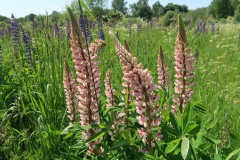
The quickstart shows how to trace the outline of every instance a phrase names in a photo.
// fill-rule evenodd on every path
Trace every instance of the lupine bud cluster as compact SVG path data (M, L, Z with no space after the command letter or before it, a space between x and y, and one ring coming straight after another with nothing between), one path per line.
M160 51L158 57L158 83L160 88L165 87L165 88L169 88L170 82L170 76L169 69L165 63L164 57L161 45L160 47Z
M100 119L98 109L99 100L100 94L100 76L98 64L99 64L97 52L101 46L105 45L105 42L101 40L96 40L96 43L91 43L89 47L85 42L85 38L79 27L77 22L70 8L68 8L68 12L70 17L71 35L70 33L71 38L70 45L71 43L72 58L73 56L77 76L77 80L78 84L77 88L79 93L78 98L79 103L78 104L80 119L81 126L85 126L93 124L100 124ZM102 138L98 139L98 140L90 142L86 144L89 148L87 152L89 154L93 153L99 155L103 152L103 148L97 146L102 140ZM82 132L84 139L86 140L93 135L99 132L101 129L89 129Z
M172 110L171 110L173 114L176 114L178 108L182 114L186 105L190 100L192 93L193 95L193 90L191 89L194 84L193 80L194 74L194 67L193 65L194 59L192 54L186 54L192 51L186 47L188 47L188 43L184 26L181 16L179 15L178 20L179 18L178 25L178 33L177 38L175 44L176 44L175 49L174 55L175 61L175 72L176 70L175 77L175 84L174 82L175 88L174 87L175 92L174 99L173 98L174 105L172 106Z
M0 43L0 85L2 82L2 75L3 77L2 72L2 47Z
M22 37L26 52L26 57L28 64L32 64L31 53L31 40L29 34L25 31L23 29L22 33Z
M112 85L110 75L111 73L109 69L106 73L106 77L104 81L105 87L105 94L107 97L107 101L106 108L108 108L112 106L115 106L116 105L114 101L114 97L116 94L116 92Z
M71 70L67 62L65 62L65 66L63 76L63 80L64 90L66 98L67 109L68 117L70 120L70 124L72 124L72 122L76 122L76 120L78 116L77 114L79 113L78 110L78 97L77 99L78 94L77 85L75 79Z
M143 70L142 65L137 63L137 58L132 56L120 43L111 31L110 34L114 42L115 48L120 60L120 62L122 65L122 69L124 77L123 76L124 81L129 82L130 91L131 95L135 98L136 112L139 116L136 117L140 125L142 125L142 128L138 130L138 134L145 146L146 147L142 150L147 153L155 146L154 138L155 138L152 128L160 125L162 119L161 114L161 109L158 105L159 96L154 92L158 87L153 83L153 79L148 70L147 69Z

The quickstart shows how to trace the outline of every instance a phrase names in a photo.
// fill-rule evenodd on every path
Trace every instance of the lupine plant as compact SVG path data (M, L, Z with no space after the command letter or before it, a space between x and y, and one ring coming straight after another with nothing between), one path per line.
M68 8L71 26L71 48L73 60L77 78L76 77L77 85L74 84L75 81L68 66L64 72L64 85L68 108L68 114L79 116L80 120L74 122L73 116L69 116L72 125L68 129L74 128L80 131L81 135L76 133L79 148L86 150L86 154L78 153L88 158L97 156L104 159L114 159L116 158L125 159L197 159L206 155L198 150L201 144L205 145L202 140L204 138L213 144L217 144L220 142L206 136L206 133L199 123L195 123L192 112L205 112L203 108L191 102L192 88L193 84L194 70L193 64L194 60L193 55L189 53L188 43L185 30L181 16L178 16L178 32L174 54L175 62L175 73L174 92L173 96L169 96L170 78L169 71L164 59L163 52L161 46L158 58L158 86L154 83L152 75L148 69L144 69L142 64L138 62L137 58L133 56L127 42L123 47L112 30L109 34L114 44L115 49L122 67L123 78L122 89L122 94L119 99L111 81L111 70L106 71L105 88L106 101L104 103L100 97L100 86L99 65L97 53L100 47L106 44L103 40L96 40L95 43L89 43L83 35L71 10ZM72 108L73 104L76 105L75 112ZM76 85L78 90L71 91ZM74 102L77 98L78 102Z

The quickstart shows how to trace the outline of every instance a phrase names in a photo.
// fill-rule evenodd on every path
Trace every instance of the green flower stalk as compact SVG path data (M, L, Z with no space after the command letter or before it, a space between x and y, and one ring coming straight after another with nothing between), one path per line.
M194 76L194 67L193 65L194 59L192 54L187 54L192 50L186 47L188 47L188 43L184 26L182 19L180 15L178 15L178 33L177 38L175 43L176 43L174 55L175 61L175 72L176 70L175 79L175 89L174 87L175 92L174 99L173 98L174 105L172 106L172 110L171 110L173 114L176 114L177 110L178 108L182 114L186 105L190 100L192 93L193 95L193 90L191 89L194 84L193 80Z

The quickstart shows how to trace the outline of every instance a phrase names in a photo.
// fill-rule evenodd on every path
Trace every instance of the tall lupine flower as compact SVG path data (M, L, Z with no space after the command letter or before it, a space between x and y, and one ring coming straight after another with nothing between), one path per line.
M160 49L158 57L158 67L157 65L158 71L158 83L160 88L164 87L169 88L170 82L170 78L169 69L165 63L165 61L162 48L160 45Z
M88 20L86 16L84 16L84 22L86 33L87 39L89 43L92 41L92 37L89 27Z
M0 85L2 82L2 75L3 77L2 72L2 47L0 43Z
M31 53L31 41L30 37L28 33L22 29L22 37L26 52L26 59L28 63L28 64L32 64Z
M137 32L138 38L140 36L141 26L141 25L138 21L137 28Z
M3 38L4 36L4 31L2 30L0 30L0 38Z
M118 31L117 33L116 31L116 35L115 35L118 40L120 40L119 35Z
M98 30L101 30L102 28L102 22L99 18L98 20Z
M213 21L211 27L212 34L214 34L215 24Z
M112 32L110 30L110 35L113 40L115 48L120 60L120 62L122 65L122 69L124 77L123 78L124 81L128 82L129 86L131 90L130 91L131 95L136 98L135 99L136 111L139 116L136 117L139 124L143 127L138 130L138 134L142 141L146 145L140 150L149 153L155 146L155 142L154 137L159 141L161 137L161 133L155 133L152 128L160 125L162 119L161 114L161 109L158 105L159 96L154 91L159 87L153 83L153 79L148 70L142 70L142 64L137 64L137 58L132 56L120 43Z
M13 43L14 53L15 58L18 58L18 53L17 53L19 42L19 26L18 22L15 21L14 16L12 13L11 21L11 25L12 39Z
M32 29L37 29L37 24L35 20L33 20L32 23Z
M84 22L82 17L80 16L78 20L78 24L82 33L84 33Z
M67 37L69 40L70 36L70 24L69 20L66 20L66 31Z
M130 38L132 34L132 30L131 26L132 28L131 21L129 19L127 27L128 27L128 29L129 36Z
M105 38L102 28L99 32L98 38L102 40L105 40Z
M116 92L112 85L111 80L110 74L111 74L110 70L109 69L106 73L106 77L104 81L105 85L105 94L107 97L107 101L106 108L108 108L112 106L116 105L114 101L114 97L116 94Z
M70 33L71 39L70 43L71 45L72 56L75 64L76 73L78 77L77 79L78 85L77 87L79 92L78 98L79 102L78 105L80 117L80 122L82 126L85 126L93 124L100 124L100 118L98 110L99 101L100 93L100 76L98 64L99 64L97 52L101 46L105 45L105 42L101 40L96 40L96 43L91 43L89 47L83 34L80 29L76 20L70 8L68 8L69 18L70 16L71 35ZM102 141L102 137L101 139L87 143L86 144L89 148L87 152L89 154L93 153L98 155L102 155L103 149L104 148L96 146ZM100 129L90 129L86 130L82 133L85 140L92 136L100 131Z
M107 101L106 108L108 108L116 105L116 103L114 101L114 96L116 96L116 92L112 85L111 80L110 74L111 74L110 70L108 70L106 74L106 77L104 81L105 85L105 94L107 97ZM116 135L117 137L118 135L119 130L121 130L121 128L120 128L123 123L124 125L124 118L125 114L123 113L115 113L114 118L114 124L110 127L113 129L109 132L109 136L110 134L112 141Z
M70 120L70 124L72 124L72 122L76 122L76 120L78 117L78 98L77 99L78 94L77 85L75 79L71 70L66 60L65 62L65 66L63 76L63 80L64 90L66 98L67 109L68 117Z
M59 38L59 28L56 22L54 25L54 29L53 27L54 31L54 36L58 38Z
M177 38L175 44L176 44L175 49L174 55L175 61L175 72L176 70L175 77L175 89L174 87L175 92L174 99L173 98L174 105L172 106L172 110L171 110L173 114L176 114L177 110L178 108L182 114L186 105L190 100L192 93L193 95L193 91L191 88L194 84L193 80L194 74L194 67L193 65L194 59L192 54L187 54L192 50L186 47L188 47L188 43L184 26L182 19L180 15L178 15L178 33Z

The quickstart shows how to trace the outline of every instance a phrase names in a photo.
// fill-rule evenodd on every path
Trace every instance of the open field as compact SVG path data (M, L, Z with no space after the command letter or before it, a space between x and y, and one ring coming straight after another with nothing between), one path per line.
M68 62L71 69L76 77L73 61L71 54L69 39L65 32L65 26L58 36L54 36L52 28L32 28L23 25L24 31L28 31L31 38L31 64L26 58L26 49L19 31L19 36L20 42L15 51L11 35L5 36L0 38L0 43L2 47L1 55L2 61L0 75L1 80L0 89L0 159L33 159L39 157L47 159L77 159L78 156L83 154L76 144L76 136L80 135L80 129L76 127L75 131L65 133L64 130L69 124L69 120L67 116L66 100L63 85L63 80L64 60ZM206 136L221 141L214 141L217 145L212 145L207 148L208 154L214 157L217 152L225 158L232 151L240 147L240 109L240 72L239 68L240 56L240 39L239 34L240 28L240 24L219 24L220 31L211 32L211 24L207 24L208 28L207 32L199 32L194 34L195 26L191 27L185 26L188 42L193 54L198 50L199 56L198 62L194 63L195 68L194 72L195 74L193 90L191 101L196 102L201 106L206 109L206 113L202 115L192 112L195 117L191 120L201 121L201 128L210 128L207 132ZM174 94L174 48L177 35L177 25L169 27L158 26L157 23L152 27L145 22L139 20L141 27L140 32L137 34L137 24L132 24L131 33L131 37L128 30L121 21L113 27L103 26L106 46L98 52L101 83L101 105L100 112L106 111L106 97L104 93L105 85L104 81L107 71L111 69L111 80L119 98L122 93L122 81L123 74L119 60L112 40L107 31L113 30L114 34L118 32L121 44L124 44L123 40L127 39L132 54L138 59L138 63L142 63L144 69L148 69L153 77L153 81L157 84L158 79L157 66L159 47L161 44L165 58L165 62L169 67L171 83L167 95L168 99L172 99ZM90 30L94 39L98 39L98 30L96 26L95 28ZM112 145L106 133L105 138L109 146ZM168 104L167 111L171 106L172 102L165 102ZM115 154L118 151L112 151L108 158ZM134 108L131 112L135 112ZM208 127L210 123L212 127Z

